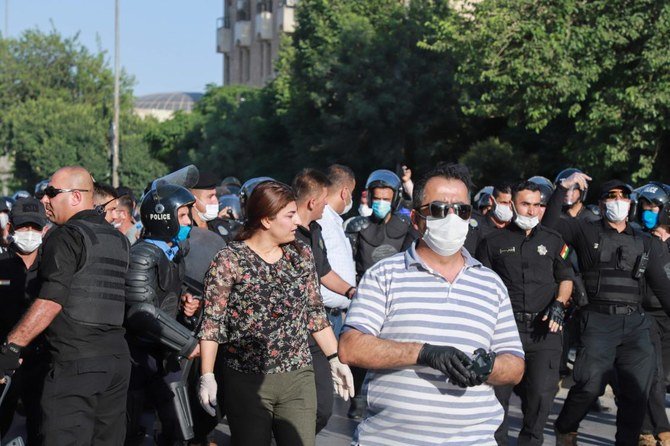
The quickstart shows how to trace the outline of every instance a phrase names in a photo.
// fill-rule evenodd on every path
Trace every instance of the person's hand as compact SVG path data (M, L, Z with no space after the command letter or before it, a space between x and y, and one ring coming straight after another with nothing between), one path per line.
M225 206L219 211L218 216L219 218L226 219L230 219L232 214L232 208L229 206Z
M201 300L194 297L191 293L186 292L181 295L182 309L183 312L186 317L190 317L194 315L199 308L201 304Z
M191 360L199 356L200 356L200 347L198 342L187 358L189 360Z
M468 369L472 363L470 359L465 353L458 349L450 346L437 346L429 344L424 344L418 355L417 364L431 367L444 373L451 382L461 387L476 386L476 375Z
M20 357L21 349L18 345L11 343L4 342L0 347L0 379L3 379L7 375L11 375L15 370L19 368L21 361Z
M402 175L401 179L403 183L405 183L411 180L412 172L412 170L405 165L401 166L402 171Z
M552 332L556 332L562 330L566 311L564 304L557 300L554 300L545 311L543 316L542 321L549 321L549 330Z
M585 190L588 189L588 182L593 179L589 176L580 172L576 172L561 181L561 186L566 189L577 188L581 190Z
M336 356L329 360L334 387L334 389L338 395L346 401L350 398L354 398L354 383L352 374L350 368L346 365L340 362L338 357Z
M210 415L214 417L216 416L217 395L217 383L213 373L206 373L201 376L199 380L198 393L198 398L203 409Z

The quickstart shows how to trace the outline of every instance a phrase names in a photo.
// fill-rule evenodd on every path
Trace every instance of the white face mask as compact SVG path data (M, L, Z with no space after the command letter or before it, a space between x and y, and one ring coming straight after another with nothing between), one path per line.
M219 209L219 205L217 204L208 204L206 205L205 206L205 213L200 213L202 212L197 211L198 216L204 221L206 222L210 221L214 219L218 216Z
M431 250L440 255L447 257L453 255L461 249L465 242L468 233L469 225L469 221L462 219L455 214L448 214L447 217L440 219L426 219L426 230L423 235L422 239Z
M4 229L7 225L9 222L9 215L5 212L0 212L0 230Z
M510 222L513 216L513 212L510 205L504 205L497 203L494 198L495 207L494 205L493 213L496 219L502 222Z
M532 216L534 217L518 215L518 213L515 218L515 222L517 226L523 230L531 230L539 224L539 220L538 216Z
M358 210L359 215L364 216L362 217L367 217L371 216L373 212L371 208L368 206L364 204L360 204Z
M340 214L340 215L344 215L346 214L352 209L353 205L353 197L350 196L350 200L348 204L345 204L345 208L344 209Z
M621 200L613 200L605 203L606 210L605 215L608 220L614 223L624 221L628 216L629 211L630 207L630 202Z
M11 237L14 244L21 252L26 254L36 251L42 243L42 231L27 230L29 231L17 231L13 233Z
M116 229L119 229L121 226L122 225L121 222L112 222L112 226Z

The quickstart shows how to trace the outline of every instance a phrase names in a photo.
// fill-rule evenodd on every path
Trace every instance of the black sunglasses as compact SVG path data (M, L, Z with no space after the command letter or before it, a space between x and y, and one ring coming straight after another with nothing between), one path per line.
M454 203L447 203L439 201L434 201L418 208L418 215L424 218L431 217L437 219L445 218L448 214L451 208L457 216L464 220L469 220L472 213L472 205L468 204ZM427 215L420 210L428 208L429 214Z
M602 194L601 198L605 200L612 199L618 199L622 198L624 199L628 199L630 198L630 194L626 191L620 190L622 191L615 191L613 190Z
M87 192L90 190L82 189L59 189L52 186L47 186L45 189L35 194L36 198L42 199L45 195L50 198L53 198L62 193L72 192L77 191L83 192Z

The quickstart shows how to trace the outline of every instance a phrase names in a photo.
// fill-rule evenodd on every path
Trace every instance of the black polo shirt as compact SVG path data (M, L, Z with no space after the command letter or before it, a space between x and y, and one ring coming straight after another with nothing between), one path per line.
M298 230L296 232L296 238L303 242L312 248L317 273L320 279L321 278L328 274L332 269L328 261L326 247L322 235L322 228L315 220L309 224L309 228L305 228L304 226L298 226Z
M512 306L514 312L536 313L544 310L557 297L558 282L575 279L571 264L566 260L568 252L567 247L558 233L541 225L536 226L528 235L515 224L511 223L506 228L491 232L480 243L477 252L477 258L486 266L492 269L500 276L508 290Z
M41 263L38 276L41 283L39 298L53 301L64 307L68 305L70 286L74 274L82 268L86 260L86 256L83 238L75 229L61 225L50 230L44 241ZM61 311L50 324L45 333L53 357L57 360L68 360L129 353L124 336L125 331L122 327L90 325L81 324L68 317ZM75 215L70 219L83 219L104 224L104 216L93 210L84 210Z
M0 303L2 310L0 314L0 338L4 339L18 322L27 309L37 296L39 288L39 284L37 276L40 260L40 248L33 264L28 268L11 245L6 252L0 253Z

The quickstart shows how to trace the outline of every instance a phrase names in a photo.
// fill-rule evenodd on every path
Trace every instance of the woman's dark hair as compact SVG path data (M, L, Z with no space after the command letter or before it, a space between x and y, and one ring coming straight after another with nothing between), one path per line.
M293 190L289 185L275 181L264 181L254 188L246 203L246 219L242 228L236 237L236 240L240 241L249 239L257 231L262 228L261 220L264 218L273 218L284 208L290 203L296 200Z

